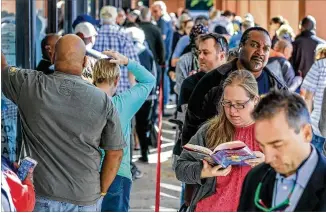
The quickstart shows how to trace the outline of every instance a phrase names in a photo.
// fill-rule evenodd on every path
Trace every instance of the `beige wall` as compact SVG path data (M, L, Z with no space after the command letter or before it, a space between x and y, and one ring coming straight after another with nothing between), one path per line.
M267 12L267 1L265 0L250 0L249 6L249 12L253 15L255 22L256 23L262 27L266 28L267 30L268 24L267 26L268 21Z
M274 0L270 1L270 3L271 7L270 8L270 15L269 20L273 17L280 15L281 15L289 22L290 26L294 29L295 33L298 33L299 19L299 8L299 0L283 1L285 0Z
M314 0L306 0L305 9L305 15L311 15L315 17L317 24L317 35L322 38L326 40L326 25L325 21L326 11L326 1Z

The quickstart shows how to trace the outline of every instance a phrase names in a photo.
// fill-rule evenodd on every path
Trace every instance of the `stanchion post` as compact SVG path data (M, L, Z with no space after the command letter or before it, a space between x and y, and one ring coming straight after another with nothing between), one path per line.
M163 104L163 98L164 74L165 68L163 68L161 74L159 90L159 101L158 120L158 127L157 146L157 153L158 157L157 157L156 176L156 189L155 208L155 212L159 212L160 202L160 187L161 167L161 142L162 124Z

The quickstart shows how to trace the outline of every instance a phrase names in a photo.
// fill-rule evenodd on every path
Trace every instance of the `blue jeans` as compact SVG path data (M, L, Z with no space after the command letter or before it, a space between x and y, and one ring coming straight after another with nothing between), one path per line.
M313 138L311 142L319 152L323 153L323 146L326 141L326 139L320 136L318 136L314 134L313 133Z
M69 203L51 200L43 197L37 196L36 197L36 201L35 205L34 212L100 212L103 198L102 196L95 204L87 206L77 205Z
M170 87L170 79L167 73L168 73L168 68L164 68L163 79L164 83L163 88L163 104L164 106L169 103Z
M184 198L185 190L185 183L183 182L181 182L181 186L180 201L180 209L181 207L185 202Z
M129 204L130 196L132 181L128 178L117 175L115 178L102 202L102 207L101 211L104 212L128 212L129 210Z

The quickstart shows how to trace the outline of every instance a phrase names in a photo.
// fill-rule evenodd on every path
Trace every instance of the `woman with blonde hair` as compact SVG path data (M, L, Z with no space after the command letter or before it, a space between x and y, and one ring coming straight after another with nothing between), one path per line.
M119 169L115 178L109 188L107 192L102 192L102 196L104 196L101 210L105 212L128 212L132 181L132 177L130 163L130 150L131 120L146 100L151 91L155 85L156 81L155 77L144 67L137 62L129 60L126 56L114 51L105 51L102 53L110 57L110 59L101 59L96 62L93 69L93 84L109 96L119 115L121 127L127 145L123 150L123 157ZM119 65L125 65L128 69L135 77L138 83L129 89L116 95L116 93L120 78L120 69ZM104 153L102 151L102 158Z
M255 78L249 71L243 70L239 70L231 73L225 81L223 85L223 94L219 106L219 115L215 117L202 126L189 142L191 144L203 146L212 150L219 145L223 143L238 140L243 142L253 151L257 158L245 161L247 166L232 166L222 169L221 165L213 166L209 165L206 160L198 161L191 152L184 149L176 165L176 175L179 180L189 184L197 184L189 207L189 211L236 211L239 202L242 184L246 175L251 168L264 161L264 156L260 151L258 143L256 143L254 135L254 121L250 114L259 100L258 86Z

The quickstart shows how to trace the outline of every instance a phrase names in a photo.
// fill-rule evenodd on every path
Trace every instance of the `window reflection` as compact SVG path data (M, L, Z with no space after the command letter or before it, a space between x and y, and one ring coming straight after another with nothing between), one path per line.
M1 3L2 8L1 13L1 49L10 65L16 65L16 25L15 21L16 11L16 0L2 0Z

